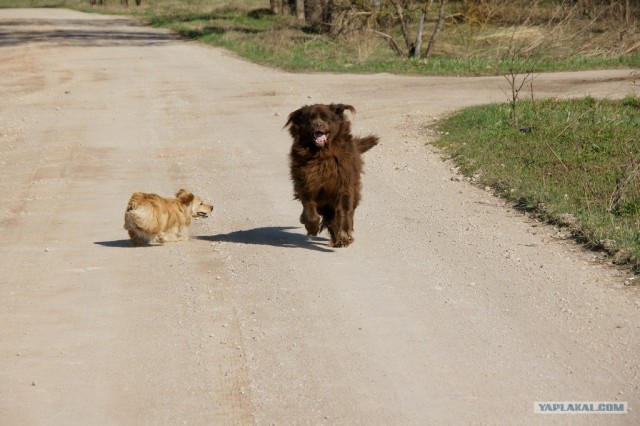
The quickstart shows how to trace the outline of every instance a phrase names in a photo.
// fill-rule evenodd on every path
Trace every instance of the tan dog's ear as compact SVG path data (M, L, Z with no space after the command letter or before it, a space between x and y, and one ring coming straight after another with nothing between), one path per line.
M176 198L177 198L184 204L188 204L192 202L194 198L194 195L190 192L185 189L180 189L176 194Z
M329 106L336 114L341 115L343 114L345 110L350 110L352 114L356 112L356 111L354 107L350 105L340 104L330 104Z

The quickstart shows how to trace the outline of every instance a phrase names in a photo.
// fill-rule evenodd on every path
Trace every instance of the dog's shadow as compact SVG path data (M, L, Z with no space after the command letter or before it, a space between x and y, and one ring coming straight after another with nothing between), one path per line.
M292 229L300 229L296 227L262 227L253 229L231 232L226 234L222 234L207 236L199 236L194 238L207 241L216 242L226 242L243 244L262 245L267 245L279 247L301 248L325 252L332 252L334 251L326 246L327 239L322 237L309 237L299 233L287 232Z
M106 247L119 248L133 248L133 247L129 239L128 239L123 240L103 241L94 242L94 244Z
M288 232L288 230L300 228L294 227L262 227L253 229L231 232L226 234L222 234L207 236L195 236L193 239L215 242L226 242L242 244L261 245L268 245L278 247L303 248L323 252L332 252L334 251L326 246L328 239L321 237L311 237L298 233ZM105 241L94 242L94 244L105 247L118 248L137 248L131 244L129 239ZM160 245L143 245L139 247L157 247Z

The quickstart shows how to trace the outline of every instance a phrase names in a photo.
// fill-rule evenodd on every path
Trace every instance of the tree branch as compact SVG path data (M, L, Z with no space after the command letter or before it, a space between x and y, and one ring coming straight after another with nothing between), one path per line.
M416 45L411 41L407 25L406 19L404 16L402 7L398 0L389 0L391 4L395 7L400 23L403 36L409 53L407 54L411 55Z
M403 57L407 57L407 56L406 52L402 50L395 40L394 41L393 37L388 34L380 32L381 31L374 30L373 32L377 35L382 37L386 39L393 51L397 53L398 55Z

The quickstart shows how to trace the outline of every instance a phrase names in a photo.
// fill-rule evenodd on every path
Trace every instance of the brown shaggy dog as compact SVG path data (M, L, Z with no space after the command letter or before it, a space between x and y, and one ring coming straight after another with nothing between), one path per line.
M363 166L361 155L378 143L379 137L371 135L363 138L353 137L350 131L350 122L344 115L345 109L355 113L354 106L341 104L317 104L303 107L291 113L286 124L293 139L293 143L290 154L290 171L294 189L294 197L302 202L303 209L299 222L305 225L308 235L314 236L327 227L331 238L331 247L345 247L353 242L353 217L360 200L361 183L360 178Z
M213 205L204 204L201 198L182 188L173 199L165 198L157 195L139 192L133 194L128 203L124 218L124 228L128 231L132 245L136 245L157 243L162 244L166 242L183 241L188 239L186 232L194 217L207 217L213 210Z

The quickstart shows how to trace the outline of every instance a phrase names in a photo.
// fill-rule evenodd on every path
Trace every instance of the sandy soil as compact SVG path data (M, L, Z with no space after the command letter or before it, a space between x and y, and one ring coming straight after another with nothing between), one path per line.
M454 172L429 145L429 122L443 114L468 105L506 100L504 78L423 78L370 75L289 74L246 63L221 50L179 40L167 32L146 28L127 18L46 9L0 11L0 420L5 425L274 424L382 425L407 424L640 424L640 296L638 288L623 285L629 277L561 238L557 230L533 222L481 189L453 180ZM297 220L301 207L293 200L286 159L291 140L283 127L287 114L303 104L334 101L353 104L359 112L353 118L355 133L378 133L383 143L366 154L363 200L356 214L356 244L346 249L330 250L325 236L309 241ZM216 205L213 218L194 224L191 241L158 247L131 249L122 226L124 207L132 191L171 194L185 186ZM622 96L639 92L624 70L538 75L535 84L538 96ZM628 401L627 415L546 416L534 414L535 401Z

